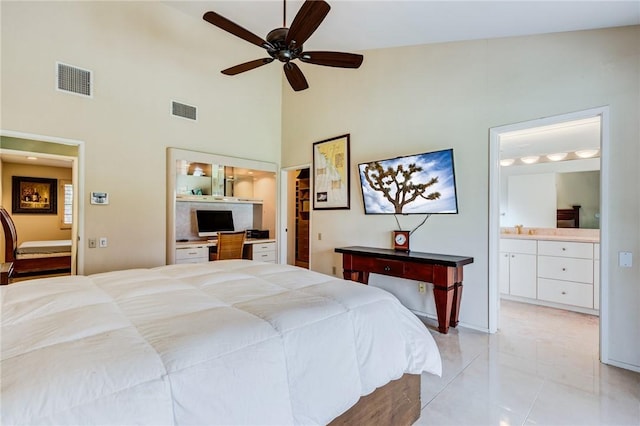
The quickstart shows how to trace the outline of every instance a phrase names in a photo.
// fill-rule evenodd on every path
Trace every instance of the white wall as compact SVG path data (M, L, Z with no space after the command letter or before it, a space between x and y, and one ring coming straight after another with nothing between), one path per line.
M158 2L2 2L2 60L1 87L2 129L85 141L85 195L85 229L80 229L81 245L90 237L109 237L109 248L86 250L84 273L91 273L122 268L156 266L165 263L166 202L166 150L169 146L276 163L280 162L281 114L280 67L267 67L235 77L223 76L219 70L255 58L256 48L219 30L203 20L196 20ZM55 91L55 61L89 69L94 73L94 97L90 99ZM199 107L197 123L169 116L171 99ZM106 191L110 196L109 206L93 206L88 203L89 191Z
M347 211L313 211L312 269L330 274L333 266L341 270L341 258L333 252L335 247L349 245L390 247L389 233L396 225L390 216L364 216L356 166L359 162L452 147L454 151L460 215L434 216L411 237L413 250L474 256L475 263L465 267L460 323L483 329L488 329L488 180L489 154L488 131L493 127L607 105L611 108L610 146L611 174L607 189L612 201L608 220L610 239L609 252L604 254L612 265L607 275L611 313L609 328L610 358L621 365L640 366L640 341L629 338L640 334L640 260L631 268L618 268L617 251L630 251L640 256L640 194L638 190L640 151L638 142L640 107L640 26L624 28L419 46L365 52L364 64L357 70L344 70L301 64L311 88L295 94L285 85L283 89L283 166L310 162L313 142L346 133L351 133L351 209ZM402 281L390 286L406 305L424 305L423 310L429 311L429 304L418 292L415 283ZM408 224L418 218L400 218ZM375 278L379 281L392 282L387 278Z

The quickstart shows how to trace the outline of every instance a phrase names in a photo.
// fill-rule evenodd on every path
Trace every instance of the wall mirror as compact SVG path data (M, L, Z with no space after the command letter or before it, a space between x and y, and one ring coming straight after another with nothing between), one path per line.
M519 224L527 227L553 228L571 226L563 221L558 221L559 210L568 210L579 205L579 228L600 229L600 117L578 120L514 132L501 135L500 142L500 227L512 227Z

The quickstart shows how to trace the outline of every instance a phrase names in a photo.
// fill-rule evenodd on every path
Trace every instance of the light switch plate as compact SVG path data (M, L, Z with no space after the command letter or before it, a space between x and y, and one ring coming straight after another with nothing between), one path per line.
M630 252L619 252L619 266L621 267L625 267L629 268L632 267L632 253Z
M99 247L102 248L106 248L108 246L108 242L107 237L100 237L99 240Z

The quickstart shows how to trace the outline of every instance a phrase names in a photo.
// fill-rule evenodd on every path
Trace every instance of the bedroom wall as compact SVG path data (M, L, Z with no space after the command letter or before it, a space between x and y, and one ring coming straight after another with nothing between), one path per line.
M610 181L607 187L611 201L608 222L610 234L609 252L605 254L611 267L605 279L609 282L610 317L609 332L610 360L640 370L640 340L630 341L629 336L640 336L640 222L640 193L630 182L638 183L640 94L640 26L622 28L429 45L368 51L360 70L341 70L301 64L310 86L310 90L294 94L286 85L283 89L283 167L310 162L313 142L346 133L351 133L351 209L347 211L312 211L312 269L323 272L341 271L341 258L333 252L335 247L349 245L390 247L390 231L396 227L392 216L364 216L356 166L360 162L447 148L454 148L460 215L433 216L410 238L413 250L474 256L475 263L466 267L460 319L462 324L480 329L488 329L488 228L489 128L498 126L607 105L611 112ZM386 287L417 312L434 314L432 294L419 294L416 283L377 276L374 284ZM632 251L636 258L632 268L619 268L617 258L619 251ZM422 218L401 217L402 226L409 228Z
M256 48L221 31L202 20L196 20L159 2L3 2L1 19L2 99L2 130L78 140L85 144L82 175L85 228L80 230L81 244L91 237L108 236L109 248L85 249L84 274L124 268L157 266L165 263L166 203L165 199L166 147L174 147L276 163L280 163L281 107L280 67L271 67L234 77L223 76L219 70L255 58ZM91 70L94 77L94 97L86 98L55 90L56 61ZM197 106L199 115L196 122L170 116L171 99ZM89 205L89 191L109 192L109 206Z

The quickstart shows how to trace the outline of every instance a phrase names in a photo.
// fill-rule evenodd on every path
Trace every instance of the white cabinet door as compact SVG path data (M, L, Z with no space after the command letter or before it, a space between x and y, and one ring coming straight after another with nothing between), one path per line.
M537 295L537 290L536 255L526 254L511 253L509 260L509 273L510 295L536 299Z

